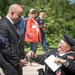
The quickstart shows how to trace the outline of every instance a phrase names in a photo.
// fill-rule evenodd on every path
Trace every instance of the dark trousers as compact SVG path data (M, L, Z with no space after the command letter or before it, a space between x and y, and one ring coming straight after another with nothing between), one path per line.
M8 62L3 56L0 51L0 66L2 69L5 75L22 75L22 69L19 65L16 67L15 67Z

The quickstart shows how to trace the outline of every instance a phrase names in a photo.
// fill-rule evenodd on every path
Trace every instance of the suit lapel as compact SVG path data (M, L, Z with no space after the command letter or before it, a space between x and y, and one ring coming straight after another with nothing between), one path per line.
M18 38L20 37L18 33L17 34L17 30L15 26L16 25L11 25L10 27L13 32L15 33Z
M40 22L43 26L44 22L39 16L39 18Z
M6 19L8 23L10 28L18 38L20 37L18 33L17 32L16 26L14 26L6 17Z

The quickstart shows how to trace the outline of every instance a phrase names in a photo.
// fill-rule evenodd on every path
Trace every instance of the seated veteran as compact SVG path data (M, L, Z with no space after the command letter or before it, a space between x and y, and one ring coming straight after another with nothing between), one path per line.
M28 54L28 56L34 59L37 63L41 64L45 64L45 75L75 75L75 50L74 52L75 41L73 40L68 36L64 34L63 35L63 39L61 39L58 45L58 46L57 50L56 48L51 50L52 51L49 51L42 55L34 55L34 52L30 51ZM43 61L51 55L54 55L56 57L54 61L56 63L61 63L62 64L60 68L59 68L54 72L53 73L52 69Z

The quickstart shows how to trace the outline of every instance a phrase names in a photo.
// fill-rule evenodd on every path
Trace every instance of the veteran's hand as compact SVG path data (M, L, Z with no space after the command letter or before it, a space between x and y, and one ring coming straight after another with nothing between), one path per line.
M29 51L27 54L28 57L33 58L35 57L35 53L33 51Z
M57 58L53 61L56 63L62 63L62 59L61 58Z

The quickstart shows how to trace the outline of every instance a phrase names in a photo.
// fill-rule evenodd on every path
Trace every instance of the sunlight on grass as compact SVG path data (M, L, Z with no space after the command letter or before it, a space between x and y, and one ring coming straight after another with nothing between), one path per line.
M42 48L37 48L36 54L43 54L44 52ZM27 54L29 50L29 48L25 48L25 53Z

